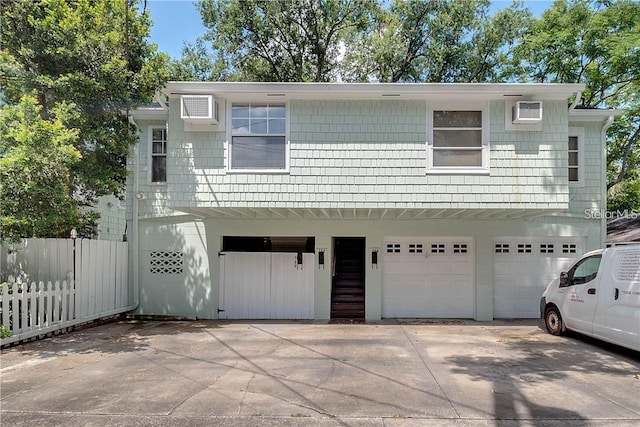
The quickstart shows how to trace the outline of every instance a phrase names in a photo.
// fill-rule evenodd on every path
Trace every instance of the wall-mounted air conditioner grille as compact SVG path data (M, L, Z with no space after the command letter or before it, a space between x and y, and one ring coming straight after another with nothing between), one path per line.
M181 98L181 118L187 122L194 123L218 124L218 112L217 103L212 95L183 95Z
M513 107L512 114L512 123L517 124L534 124L540 122L542 119L542 101L517 101Z

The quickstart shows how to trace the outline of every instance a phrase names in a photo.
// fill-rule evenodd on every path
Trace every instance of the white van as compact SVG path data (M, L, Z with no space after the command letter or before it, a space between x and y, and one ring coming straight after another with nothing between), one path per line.
M623 246L615 246L586 253L565 272L546 286L540 302L540 313L550 334L560 335L567 330L571 330L622 346L640 351L640 243Z

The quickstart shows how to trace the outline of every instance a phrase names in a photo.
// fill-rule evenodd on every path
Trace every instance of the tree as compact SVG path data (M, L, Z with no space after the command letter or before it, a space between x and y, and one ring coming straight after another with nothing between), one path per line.
M360 31L369 24L370 15L377 6L375 0L203 0L199 6L203 21L208 30L205 40L209 41L219 56L217 59L229 73L226 77L230 80L258 81L317 82L336 80L335 70L341 53L342 42L349 31Z
M40 107L38 111L43 120L54 120L59 104L72 105L77 114L70 115L64 124L69 129L78 131L73 143L82 160L68 165L71 172L67 190L75 199L79 208L94 203L97 197L108 194L121 195L126 177L126 158L131 144L135 143L138 137L122 111L151 100L154 92L165 80L167 55L156 53L156 47L147 43L150 24L147 14L137 9L134 0L75 1L53 0L2 1L0 20L0 82L6 108L20 104L23 93L33 93ZM40 229L38 237L60 234L59 229ZM71 217L68 226L77 225L78 216Z
M60 103L52 109L48 121L41 117L42 109L33 96L25 95L17 105L4 106L0 111L0 133L4 136L0 142L0 221L2 233L2 240L16 240L22 237L40 237L44 235L53 237L68 236L68 230L75 227L79 222L77 201L71 196L72 182L72 169L82 156L75 146L78 138L78 131L67 127L69 122L79 114L73 110L73 105Z
M207 47L205 40L201 38L197 38L193 43L188 42L184 44L181 53L181 58L176 60L172 60L169 66L169 73L171 80L190 81L223 81L229 79L228 72L224 67L224 61L221 57L218 61L215 60L216 54Z
M184 76L207 80L299 81L466 82L499 81L508 48L526 27L530 14L517 3L493 16L489 16L489 0L395 0L389 4L368 0L225 0L205 0L199 5L203 21L208 30L207 35L195 44L185 46L182 59L173 63L173 76L180 78Z
M349 42L346 58L346 80L359 81L403 82L482 82L499 80L502 66L505 61L507 48L514 42L526 26L531 14L516 3L490 17L488 0L438 0L434 1L412 0L395 0L388 9L379 11L372 25L363 38L358 35Z
M585 108L605 107L622 109L624 113L608 131L608 189L623 183L622 188L635 188L624 184L630 180L638 179L637 172L640 162L640 100L637 95L640 88L640 3L632 0L604 1L574 0L557 0L550 9L544 12L541 18L533 21L525 35L514 49L512 75L526 81L572 83L581 82L587 85L578 106Z

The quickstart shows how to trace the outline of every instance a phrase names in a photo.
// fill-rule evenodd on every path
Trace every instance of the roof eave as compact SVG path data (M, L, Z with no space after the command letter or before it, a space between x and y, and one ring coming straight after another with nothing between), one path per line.
M569 122L600 122L608 119L613 116L613 117L621 115L623 111L616 109L574 109L569 111Z
M412 99L448 96L467 96L472 95L492 99L499 99L503 97L547 99L567 99L585 88L585 84L531 83L295 83L273 82L266 83L252 82L180 82L172 81L162 90L169 98L187 94L215 94L221 97L228 97L252 95L289 99L342 99L346 98L371 99Z

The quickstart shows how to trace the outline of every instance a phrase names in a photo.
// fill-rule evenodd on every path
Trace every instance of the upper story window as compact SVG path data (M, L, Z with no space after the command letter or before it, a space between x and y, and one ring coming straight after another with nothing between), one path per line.
M256 170L285 171L288 167L287 118L286 104L258 103L233 103L231 114L231 135L230 139L228 169L233 170Z
M428 171L434 173L485 173L489 171L489 135L488 108L484 105L480 105L476 108L471 107L444 109L434 109L429 111L430 119L428 150Z
M166 127L152 127L149 129L150 139L150 178L152 183L165 183L167 179L167 170L166 166L167 162L167 131Z
M569 128L568 147L568 180L570 185L575 186L580 186L584 184L583 176L584 172L584 147L583 149L584 131L582 128Z

